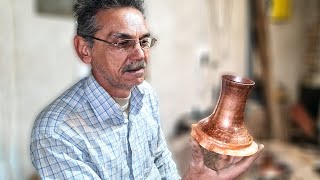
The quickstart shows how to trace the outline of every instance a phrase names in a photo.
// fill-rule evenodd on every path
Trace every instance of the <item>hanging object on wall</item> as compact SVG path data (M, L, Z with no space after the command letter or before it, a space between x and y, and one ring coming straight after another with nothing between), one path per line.
M270 16L272 21L275 22L280 22L287 21L290 17L292 12L291 11L291 0L272 0L270 12Z
M38 13L43 14L53 15L64 16L72 16L72 9L73 5L75 2L75 0L37 0L36 3L36 8Z

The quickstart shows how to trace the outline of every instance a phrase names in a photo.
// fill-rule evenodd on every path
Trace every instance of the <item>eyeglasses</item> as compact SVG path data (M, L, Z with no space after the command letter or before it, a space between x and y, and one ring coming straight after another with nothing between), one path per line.
M146 37L141 39L136 42L136 40L134 39L122 39L117 42L109 42L109 41L98 38L94 37L96 36L86 35L82 35L80 36L87 37L103 42L104 42L108 44L118 48L118 49L129 50L134 48L136 44L139 43L140 47L145 50L147 50L152 47L153 47L155 43L158 40L153 37Z

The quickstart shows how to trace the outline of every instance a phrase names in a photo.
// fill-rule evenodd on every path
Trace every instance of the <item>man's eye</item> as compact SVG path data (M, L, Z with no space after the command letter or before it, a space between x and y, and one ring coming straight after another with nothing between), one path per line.
M122 47L126 47L130 45L130 40L122 40L124 41L120 41L116 43L118 45L116 46Z
M150 44L149 39L142 39L141 41L140 39L141 46L145 47L149 45Z

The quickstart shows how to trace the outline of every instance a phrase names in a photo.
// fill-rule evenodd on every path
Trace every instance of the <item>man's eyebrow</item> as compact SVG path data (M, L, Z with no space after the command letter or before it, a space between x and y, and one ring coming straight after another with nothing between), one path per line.
M143 35L139 38L143 38L150 37L152 35L149 33L147 33Z
M113 36L117 38L124 39L132 39L134 38L130 35L125 33L116 33L111 36ZM143 34L140 38L139 36L139 39L147 37L150 37L152 35L149 33L145 33L147 34Z

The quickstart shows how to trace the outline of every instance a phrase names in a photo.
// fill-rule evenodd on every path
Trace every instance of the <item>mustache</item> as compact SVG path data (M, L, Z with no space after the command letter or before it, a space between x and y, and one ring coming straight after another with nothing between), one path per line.
M146 68L147 66L146 62L143 60L138 61L133 63L131 63L125 66L124 67L122 71L123 72L128 72L137 70Z

